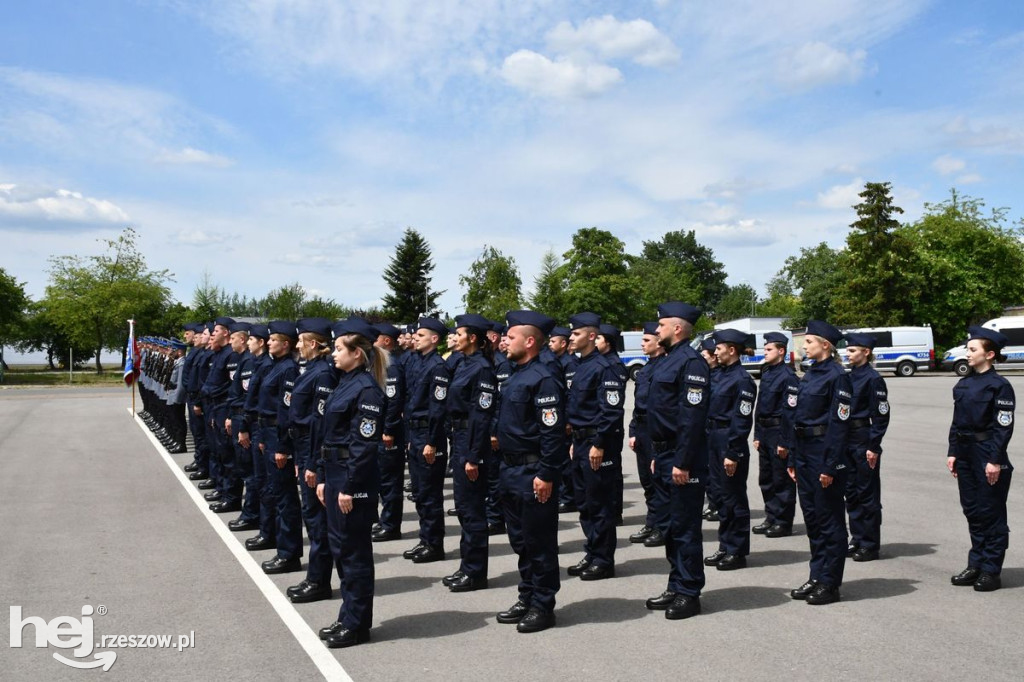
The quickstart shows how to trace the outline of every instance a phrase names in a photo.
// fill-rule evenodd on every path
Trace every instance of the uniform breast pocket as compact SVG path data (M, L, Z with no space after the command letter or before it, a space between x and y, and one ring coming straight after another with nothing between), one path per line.
M507 388L502 394L502 401L508 404L516 417L521 420L527 418L531 409L532 402L528 391L521 387L516 387L509 389Z
M816 418L827 412L830 406L831 398L831 392L826 388L815 391L803 391L799 393L798 407L799 413L808 419Z

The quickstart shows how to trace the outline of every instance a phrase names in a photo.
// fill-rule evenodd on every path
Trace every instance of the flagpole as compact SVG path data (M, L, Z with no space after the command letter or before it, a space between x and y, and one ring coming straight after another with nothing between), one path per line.
M131 384L132 398L132 416L135 417L136 411L136 382L133 377ZM131 344L132 352L134 356L134 320L130 318L129 322L130 328L129 344ZM135 365L139 362L138 358L134 358L133 367L133 374L135 370Z

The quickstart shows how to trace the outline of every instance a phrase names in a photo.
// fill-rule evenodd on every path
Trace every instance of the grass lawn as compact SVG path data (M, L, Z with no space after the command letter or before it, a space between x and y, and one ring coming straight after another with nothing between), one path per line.
M106 368L103 374L97 374L93 368L76 369L71 377L67 370L49 370L46 365L11 365L9 369L3 372L2 386L65 386L100 385L105 386L124 385L123 374L119 367L113 366Z

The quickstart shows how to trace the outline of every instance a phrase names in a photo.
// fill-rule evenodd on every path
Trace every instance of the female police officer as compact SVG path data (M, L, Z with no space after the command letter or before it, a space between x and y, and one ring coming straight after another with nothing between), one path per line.
M1013 469L1007 457L1007 446L1013 432L1015 394L1009 382L994 371L992 362L1005 360L1000 351L1007 342L1006 337L997 331L980 327L970 327L966 358L972 371L960 380L953 389L954 415L950 430L947 467L958 483L962 509L967 520L972 545L968 557L968 567L950 579L953 585L962 586L972 585L976 591L993 591L1001 587L1000 575L1009 537L1006 503Z
M847 338L847 359L851 368L850 377L853 387L853 396L849 426L848 454L851 461L851 470L847 480L846 501L851 537L848 547L848 554L855 562L875 561L879 556L881 513L879 466L882 440L888 427L890 411L885 381L871 365L876 339L867 333L848 333Z
M387 351L373 348L378 332L367 321L357 318L350 318L334 325L335 342L334 363L340 374L338 384L327 401L321 423L322 435L321 463L318 469L317 495L327 509L329 541L341 582L342 602L337 620L318 633L330 648L348 647L368 641L373 612L374 574L371 532L376 515L379 480L378 456L386 407L384 389L389 358Z
M446 411L452 427L451 452L455 504L462 529L460 548L461 562L459 569L442 581L453 592L464 592L485 588L487 584L488 552L488 534L486 512L488 487L487 474L491 451L491 423L496 405L497 382L493 365L491 346L485 335L491 324L486 318L475 314L457 315L453 349L463 357L454 370L445 399Z
M810 319L804 341L805 357L812 361L801 382L792 419L794 426L788 464L796 470L790 474L798 483L798 494L807 529L811 552L810 577L803 585L791 591L792 597L814 605L828 604L839 600L846 554L846 531L844 495L847 470L847 440L853 385L836 356L835 347L843 335L829 323Z
M705 565L713 566L722 571L744 568L750 548L750 511L746 488L750 460L747 439L752 427L756 385L740 361L748 341L748 335L735 329L715 331L716 350L715 354L721 369L712 376L711 393L707 419L707 436L709 456L709 479L716 481L719 498L719 549L704 560Z

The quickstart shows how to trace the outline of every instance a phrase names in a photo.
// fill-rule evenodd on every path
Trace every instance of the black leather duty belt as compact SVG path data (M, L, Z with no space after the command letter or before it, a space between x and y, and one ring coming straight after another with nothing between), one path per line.
M870 426L870 419L850 419L848 423L849 423L849 428L854 429L865 428Z
M469 421L468 417L462 417L460 418L452 418L451 421L452 428L462 430L467 429L469 425Z
M504 453L501 458L505 464L509 466L518 466L536 463L540 461L540 456L536 454L512 454Z
M276 426L278 422L277 416L259 416L259 424L261 427Z
M758 426L766 427L770 427L777 426L781 424L781 417L763 417L756 420Z
M652 451L656 453L665 452L673 449L673 444L668 441L652 441L651 444Z
M722 419L713 419L709 418L707 421L707 429L719 429L726 428L730 425L730 421Z
M321 449L321 455L324 460L329 462L346 460L350 458L351 454L349 449L345 447L324 445Z
M425 428L429 426L429 420L425 419L411 419L408 421L410 428Z
M292 439L299 437L304 437L309 434L310 430L308 425L294 425L288 429L289 435Z
M992 438L992 431L959 431L955 434L958 441L967 441L984 442Z
M599 430L595 427L572 427L572 433L574 437L585 438L590 438L596 436Z
M807 438L823 436L827 431L827 427L824 425L817 425L819 426L803 427L798 426L794 428L795 435L800 438Z

